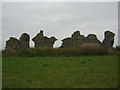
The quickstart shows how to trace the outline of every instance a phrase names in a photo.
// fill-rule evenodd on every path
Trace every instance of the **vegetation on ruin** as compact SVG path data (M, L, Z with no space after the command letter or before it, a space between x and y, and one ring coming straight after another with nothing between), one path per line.
M33 48L21 49L9 51L2 51L2 56L5 57L53 57L60 56L58 57L65 56L69 56L67 57L72 56L88 56L101 55L99 56L104 55L118 55L118 53L120 50L111 50L103 48L96 48L86 47L84 48L77 48L79 49L70 48L72 49L68 48L70 49L66 48Z
M81 56L77 57L18 57L3 57L3 80L2 82L3 88L117 88L118 86L118 57L116 56Z

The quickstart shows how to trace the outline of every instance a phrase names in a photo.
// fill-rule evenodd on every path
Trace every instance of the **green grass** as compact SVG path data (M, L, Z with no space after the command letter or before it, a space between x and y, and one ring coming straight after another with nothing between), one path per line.
M117 56L88 56L84 57L80 56L81 57L18 57L20 58L12 57L4 57L2 63L3 61L3 83L2 81L3 88L116 88L118 84L118 61Z

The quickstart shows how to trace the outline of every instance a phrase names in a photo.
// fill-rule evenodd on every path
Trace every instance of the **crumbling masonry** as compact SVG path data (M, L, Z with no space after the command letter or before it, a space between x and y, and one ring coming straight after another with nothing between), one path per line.
M101 42L98 40L96 35L94 34L89 34L86 38L85 36L80 34L80 31L78 31L74 32L71 36L71 37L66 38L62 40L63 44L62 42L61 48L74 48L89 47L98 47L107 48L111 49L113 46L114 42L114 38L115 34L113 32L109 31L105 31L104 36L104 40ZM7 41L6 40L6 45L5 50L14 50L23 48L27 48L31 47L29 45L30 37L27 33L23 33L19 39L19 40L13 37L9 37L11 38ZM55 42L57 39L54 37L53 36L49 38L45 36L44 35L42 30L40 30L40 32L31 40L34 42L35 46L35 48L53 48L53 46Z
M5 50L15 50L21 48L29 48L29 44L30 38L28 34L27 33L23 33L20 38L20 40L19 40L14 37L10 37L10 38L7 42L6 40L6 45Z
M62 42L63 42L61 47L64 48L74 48L89 47L97 47L102 48L100 47L108 48L112 48L113 47L114 39L115 34L109 31L106 31L104 34L105 37L102 43L98 40L96 35L94 34L89 34L86 38L84 35L80 35L80 33L81 32L77 31L73 33L71 37L63 39Z
M44 35L42 30L40 30L40 34L39 32L32 40L35 44L35 47L38 48L53 48L53 45L57 39L55 37L51 37L49 38L45 36Z

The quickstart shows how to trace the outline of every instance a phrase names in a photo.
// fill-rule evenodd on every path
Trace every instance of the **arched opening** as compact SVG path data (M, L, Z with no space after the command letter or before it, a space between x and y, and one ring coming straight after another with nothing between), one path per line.
M61 40L58 40L54 43L53 48L59 48L61 46L62 42Z

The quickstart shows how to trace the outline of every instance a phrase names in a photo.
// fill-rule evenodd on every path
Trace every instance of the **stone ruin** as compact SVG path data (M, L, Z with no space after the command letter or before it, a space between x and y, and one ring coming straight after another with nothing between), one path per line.
M30 37L27 33L23 33L19 39L19 40L13 37L9 37L11 38L7 41L6 40L6 45L5 50L15 50L21 48L29 48L30 46L29 45ZM55 37L51 37L49 38L43 35L43 31L41 29L40 33L39 33L32 39L35 44L35 47L38 48L53 48L53 46L54 42L57 40Z
M41 32L37 34L32 40L35 44L35 47L38 48L53 48L53 45L57 39L54 37L53 36L49 38L45 36L44 35L42 30L39 31Z
M109 31L105 31L104 36L104 40L101 42L98 40L96 35L94 34L89 34L86 38L85 36L80 34L80 31L78 31L74 32L71 36L71 37L66 38L61 41L63 42L61 47L59 48L74 48L89 47L100 47L100 48L102 47L111 49L113 46L114 42L114 38L115 34L114 33ZM19 39L19 40L13 37L9 37L11 38L7 41L6 40L6 45L5 50L14 50L23 48L27 48L31 47L29 45L30 37L27 33L23 33ZM44 35L42 30L40 30L40 31L32 40L35 44L35 48L53 48L53 45L57 39L55 37L51 37L49 38L45 36Z
M20 44L20 48L29 48L30 46L29 45L30 37L27 33L23 33L19 39Z
M94 34L89 34L86 38L84 35L80 35L80 31L77 31L73 33L71 37L63 39L62 42L63 42L61 48L75 48L90 47L98 47L99 48L103 47L108 48L112 48L113 47L114 39L115 34L109 31L106 31L105 34L105 38L102 43L98 40L96 35Z
M6 40L6 45L5 50L15 50L21 48L29 48L29 42L30 38L28 34L27 33L23 33L20 38L20 40L19 40L14 37L10 37L10 38L7 42Z
M15 37L10 37L10 38L7 42L6 40L6 45L5 50L11 50L9 51L14 50L18 49L20 44L18 39L14 38Z
M114 38L115 34L113 32L107 31L104 33L105 38L104 36L104 38L103 42L102 42L104 47L107 48L112 48L114 43Z

